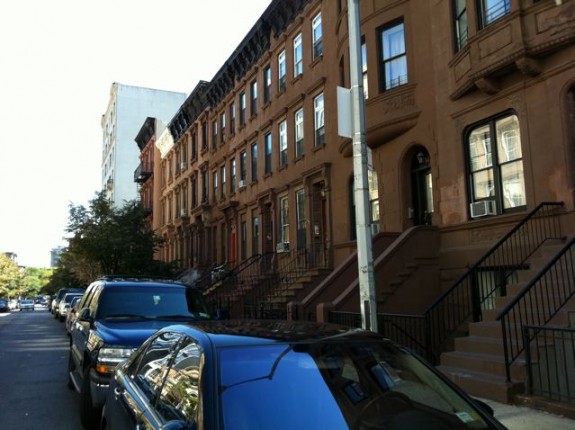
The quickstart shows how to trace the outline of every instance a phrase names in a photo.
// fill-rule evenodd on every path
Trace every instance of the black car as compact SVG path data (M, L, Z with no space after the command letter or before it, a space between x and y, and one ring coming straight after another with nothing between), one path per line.
M159 329L178 322L187 322L210 318L201 291L178 282L157 280L114 277L98 279L90 285L81 299L75 321L70 330L70 347L68 365L68 386L80 393L80 415L82 424L86 428L96 427L100 420L101 409L105 400L110 379L116 365L124 360L149 337Z
M141 429L215 429L237 430L296 429L379 429L399 430L506 429L503 425L493 418L493 412L487 405L471 398L424 361L409 351L372 332L319 323L227 320L166 327L153 336L134 354L116 369L103 411L101 428L106 430Z
M8 301L3 299L0 299L0 312L9 312L11 311L9 305Z

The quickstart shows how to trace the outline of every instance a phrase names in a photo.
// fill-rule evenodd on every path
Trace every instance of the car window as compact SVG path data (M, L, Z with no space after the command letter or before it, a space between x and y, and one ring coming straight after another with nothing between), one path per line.
M159 394L161 387L166 375L171 354L181 335L168 332L160 334L149 341L144 349L136 359L130 366L127 373L143 393L150 403L154 404Z
M189 311L185 288L181 287L161 286L157 288L134 286L118 286L105 289L101 297L97 318L100 319L108 319L132 317L157 318L166 317L177 317L179 316L184 318L199 317L196 313Z
M203 361L203 354L198 344L189 338L185 338L180 344L175 356L157 404L157 411L166 421L175 420L180 420L190 423L196 422L196 417L200 408L200 392L199 392L201 372L201 364Z

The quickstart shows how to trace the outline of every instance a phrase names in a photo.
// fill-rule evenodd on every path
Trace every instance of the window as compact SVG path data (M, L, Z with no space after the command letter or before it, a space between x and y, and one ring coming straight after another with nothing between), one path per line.
M510 12L510 0L479 0L480 16L480 20L481 28L483 28L500 18L506 15Z
M280 198L280 204L279 217L280 215L279 223L280 227L279 238L279 243L289 243L289 225L288 202L288 197L286 196Z
M312 36L313 56L313 60L315 60L323 55L322 34L322 22L321 11L313 18L312 23Z
M295 152L296 158L302 156L304 153L304 114L303 107L295 112L294 116L295 126Z
M507 115L502 117L498 117L474 127L469 132L467 136L467 150L469 170L469 177L470 199L472 205L478 202L485 202L486 213L503 213L526 205L526 199L519 122L516 115Z
M288 162L288 153L287 130L287 124L285 120L279 123L278 132L279 130L279 160L280 168L287 166Z
M217 203L218 199L218 174L217 170L212 173L213 180L212 178L212 184L213 190L212 199L214 203Z
M218 122L216 119L212 124L212 148L214 148L214 150L217 146L218 138Z
M272 134L268 132L265 136L264 141L264 173L267 174L271 173L272 169Z
M226 196L226 166L222 164L221 169L220 177L221 183L221 199L224 200L225 200Z
M208 186L209 188L208 179L208 172L209 171L205 170L202 173L202 194L201 198L202 200L202 204L204 204L208 203Z
M226 116L225 112L222 112L220 115L220 140L221 144L225 143L226 122Z
M232 102L229 107L230 117L230 134L233 136L235 133L235 129L236 111L235 102Z
M456 47L457 52L467 45L468 31L468 24L466 6L466 0L453 0L454 21L455 27Z
M296 214L297 236L297 249L305 249L307 241L306 234L306 227L305 204L305 190L302 188L296 191Z
M407 83L407 60L404 33L404 24L402 22L391 27L386 28L381 31L381 45L382 71L382 90L388 90Z
M285 91L286 87L286 57L285 50L282 50L278 56L278 91L281 92Z
M240 188L244 183L244 186L247 179L247 154L245 150L240 151Z
M314 120L315 140L314 144L316 148L325 144L325 138L324 115L324 98L323 93L314 99Z
M252 182L253 182L257 181L258 173L258 146L257 142L255 142L251 144L251 178Z
M257 114L257 81L255 80L251 82L250 87L250 114L253 116Z
M254 211L252 215L252 255L256 255L259 254L259 250L260 230L260 223L259 216L257 216Z
M198 203L198 197L197 193L198 189L198 186L196 178L193 178L191 181L191 188L192 208L193 208L197 207Z
M245 215L241 215L240 228L240 256L241 260L245 260L247 257L247 224L245 219Z
M207 150L208 146L208 126L206 122L204 120L201 125L202 141L202 150Z
M240 122L240 126L244 126L246 122L246 96L244 91L240 95L240 115L239 120Z
M302 40L302 36L300 32L293 40L293 54L294 68L293 70L294 78L302 74L303 72L303 61Z
M180 336L173 333L164 333L154 338L143 353L132 362L128 371L131 378L138 387L145 393L148 398L154 398L159 394L168 370L168 364L171 358L175 346L180 339Z
M236 190L236 160L237 159L233 158L230 161L230 194L234 194Z
M169 370L169 377L167 382L162 385L162 390L158 400L157 409L166 422L176 420L184 422L197 422L198 416L201 412L201 405L199 397L201 390L201 364L204 360L202 357L203 353L199 345L195 343L192 339L184 338L175 354L174 360ZM176 339L179 339L179 335L167 333Z
M264 104L270 103L271 99L272 76L271 66L267 65L264 70Z
M368 99L368 84L367 61L367 51L366 44L364 40L362 40L361 47L362 74L362 83L364 95L364 99Z
M195 160L196 160L198 155L197 140L197 134L194 132L192 135L192 159Z

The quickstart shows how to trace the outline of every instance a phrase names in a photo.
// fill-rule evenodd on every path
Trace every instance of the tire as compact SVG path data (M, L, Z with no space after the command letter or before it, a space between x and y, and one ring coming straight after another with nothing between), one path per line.
M84 372L83 376L81 397L80 418L82 424L86 430L98 429L101 416L101 409L93 407L90 386L90 370L88 367Z

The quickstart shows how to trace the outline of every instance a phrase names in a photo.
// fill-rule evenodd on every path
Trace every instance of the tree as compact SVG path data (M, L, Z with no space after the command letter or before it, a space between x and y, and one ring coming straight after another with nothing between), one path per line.
M15 297L18 293L18 289L20 285L21 274L19 268L15 262L5 254L0 254L0 297Z
M66 230L71 236L68 240L69 245L61 255L57 271L59 275L70 274L80 283L88 284L96 278L105 275L169 276L173 273L171 265L154 260L154 252L162 241L151 229L147 221L148 212L135 201L126 202L121 208L114 208L106 198L104 192L99 192L89 203L89 207L71 205L68 225Z
M35 267L26 267L23 272L20 284L20 295L24 297L36 297L40 295L42 290L49 281L54 269L39 268Z

